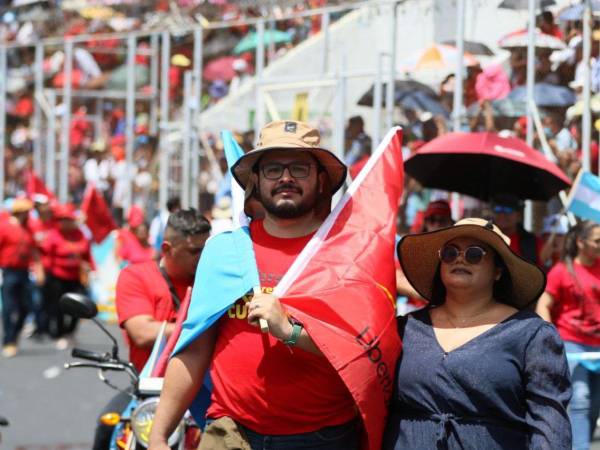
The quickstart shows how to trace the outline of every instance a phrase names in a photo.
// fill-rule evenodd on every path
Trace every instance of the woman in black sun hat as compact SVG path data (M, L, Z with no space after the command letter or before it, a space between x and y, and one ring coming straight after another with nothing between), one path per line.
M509 248L510 241L493 223L480 219L463 219L451 227L432 232L405 236L398 245L399 260L409 282L429 303L428 307L400 319L399 331L403 340L403 353L398 364L395 389L383 445L384 450L479 449L540 449L567 450L571 448L571 432L566 410L571 393L568 368L562 342L554 327L526 308L539 298L545 286L545 275L539 268L516 255Z

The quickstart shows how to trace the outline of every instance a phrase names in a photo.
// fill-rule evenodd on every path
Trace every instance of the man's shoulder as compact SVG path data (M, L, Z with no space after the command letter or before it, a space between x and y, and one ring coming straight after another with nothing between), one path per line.
M163 279L161 275L156 261L152 260L153 261L149 261L131 264L126 267L120 272L119 277L120 280L125 279L150 279L154 280L158 277L161 281Z

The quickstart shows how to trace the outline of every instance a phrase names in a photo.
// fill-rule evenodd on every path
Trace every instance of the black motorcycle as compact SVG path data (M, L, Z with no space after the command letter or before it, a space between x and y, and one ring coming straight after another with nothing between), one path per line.
M87 360L86 362L72 362L64 364L66 369L80 368L84 367L98 369L99 378L111 388L128 394L132 399L123 411L112 411L104 413L99 419L101 424L114 427L109 450L141 450L147 448L150 433L162 386L162 378L141 377L133 365L129 362L119 358L119 349L117 339L94 317L98 314L96 304L84 295L75 293L67 293L60 298L60 308L66 313L79 318L90 319L109 337L113 344L111 352L104 353L76 348L72 350L71 357ZM199 441L199 429L189 413L186 414L167 442L173 450L187 450L196 449ZM112 383L105 377L105 373L110 371L123 372L129 376L131 383L131 389L123 390Z

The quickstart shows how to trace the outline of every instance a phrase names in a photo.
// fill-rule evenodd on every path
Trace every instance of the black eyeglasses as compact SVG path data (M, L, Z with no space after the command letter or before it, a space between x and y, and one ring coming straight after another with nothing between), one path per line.
M445 245L439 252L439 257L442 262L448 264L453 263L461 254L465 261L470 264L476 264L480 263L485 255L488 254L486 250L478 246L468 246L465 250L461 251L457 247L450 245Z
M300 179L307 178L310 173L311 163L296 162L285 164L274 162L272 163L267 163L260 166L260 170L265 178L271 180L277 180L281 178L286 168L288 169L289 173L293 178Z

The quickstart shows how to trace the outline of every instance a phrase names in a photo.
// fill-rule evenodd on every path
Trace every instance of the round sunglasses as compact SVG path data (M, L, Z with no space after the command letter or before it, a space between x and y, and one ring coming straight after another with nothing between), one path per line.
M487 253L487 251L481 247L477 246L470 246L461 251L456 247L451 245L447 245L438 251L440 261L447 264L453 263L458 257L462 255L465 261L470 264L477 264L481 262L483 258Z

